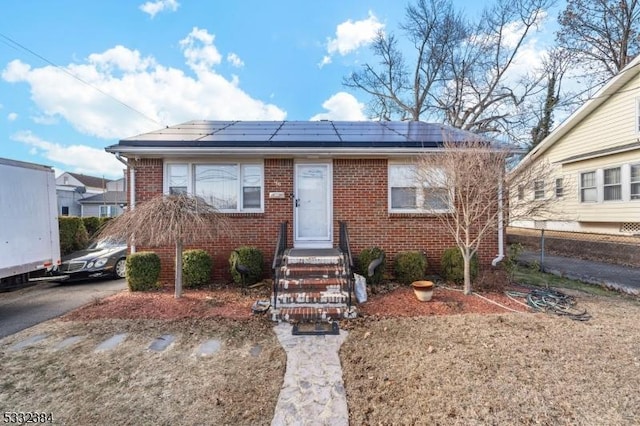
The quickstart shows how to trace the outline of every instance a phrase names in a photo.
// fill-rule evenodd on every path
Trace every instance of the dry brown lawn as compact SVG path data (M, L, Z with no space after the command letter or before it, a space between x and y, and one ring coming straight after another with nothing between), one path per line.
M640 425L640 394L638 383L640 363L640 302L629 298L579 295L576 300L594 317L586 323L544 314L507 313L477 298L467 299L458 292L436 291L433 301L417 304L407 289L397 288L372 297L363 317L340 325L350 333L340 352L352 425L380 425L429 424L454 425L493 424ZM115 296L102 303L94 303L60 320L51 321L0 340L0 408L4 411L34 411L52 413L56 424L83 425L194 425L253 425L270 424L285 372L286 358L266 317L246 317L248 301L262 295L238 296L237 290L213 289L210 293L188 292L182 301L174 301L172 292ZM111 352L93 353L96 345L116 333L129 333L127 340ZM174 333L178 340L163 353L145 350L154 338ZM219 352L203 358L193 355L200 342L218 338L223 344ZM7 350L14 342L45 332L50 337L18 353ZM51 350L57 342L74 335L87 336L80 343L60 351ZM413 305L419 317L406 316ZM504 296L493 294L491 298L504 303Z

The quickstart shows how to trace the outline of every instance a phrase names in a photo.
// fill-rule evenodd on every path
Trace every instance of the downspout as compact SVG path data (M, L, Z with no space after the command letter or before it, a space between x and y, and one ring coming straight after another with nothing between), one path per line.
M135 168L130 164L122 158L120 152L116 152L115 155L116 159L125 165L129 170L129 184L130 200L129 209L134 210L135 208ZM130 250L131 253L135 253L136 251L135 245L131 245Z
M498 263L504 259L504 225L503 202L503 188L502 179L500 179L498 187L498 253L497 257L492 260L491 264L495 267Z

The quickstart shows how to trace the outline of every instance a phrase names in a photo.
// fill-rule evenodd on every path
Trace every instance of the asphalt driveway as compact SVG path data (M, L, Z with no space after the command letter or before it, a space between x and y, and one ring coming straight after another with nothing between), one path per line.
M11 292L0 293L0 339L7 336L42 322L62 315L72 310L98 299L106 297L124 290L127 288L125 279L118 280L103 280L66 283L43 282L33 286Z

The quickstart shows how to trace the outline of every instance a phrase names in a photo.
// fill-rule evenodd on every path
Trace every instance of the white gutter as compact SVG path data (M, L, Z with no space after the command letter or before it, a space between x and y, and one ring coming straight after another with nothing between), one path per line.
M495 267L498 263L504 259L504 226L503 203L503 188L502 179L500 179L498 189L498 253L497 257L492 260L491 264Z
M114 153L117 160L124 164L129 170L130 179L129 180L130 202L128 206L132 210L136 209L135 208L135 168L126 161L122 159L120 151ZM136 251L135 245L131 244L131 253L135 253Z

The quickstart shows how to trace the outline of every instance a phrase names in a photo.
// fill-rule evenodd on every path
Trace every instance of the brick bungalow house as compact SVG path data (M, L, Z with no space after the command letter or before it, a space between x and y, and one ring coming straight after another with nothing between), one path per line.
M263 251L266 273L270 270L281 222L290 224L285 247L300 249L326 249L339 246L339 222L346 223L350 238L350 248L355 257L366 247L378 246L386 250L388 271L397 252L409 250L426 251L430 270L437 273L443 251L454 243L441 226L436 215L446 214L449 208L428 195L430 190L411 178L412 164L418 156L442 150L443 140L461 142L478 138L474 134L442 125L419 122L344 122L322 121L193 121L124 139L106 149L128 164L130 185L129 206L160 194L187 192L200 195L229 217L233 226L233 236L203 242L197 246L208 250L213 257L215 278L229 278L228 259L232 249L241 245L252 245ZM502 252L502 231L486 238L479 254L480 263L488 265ZM173 247L156 250L162 258L162 278L169 280L173 275Z

